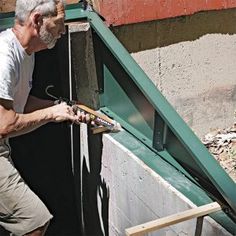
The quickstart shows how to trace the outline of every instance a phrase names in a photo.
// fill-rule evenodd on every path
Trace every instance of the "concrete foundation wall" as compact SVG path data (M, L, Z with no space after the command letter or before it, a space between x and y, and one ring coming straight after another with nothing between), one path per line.
M234 118L234 112L236 108L236 35L230 35L213 34L206 35L197 40L190 42L184 42L169 46L155 49L133 54L135 59L141 66L168 100L175 107L177 111L193 130L200 136L204 135L212 129L221 128L232 126Z
M101 176L109 190L109 236L121 236L125 235L125 229L133 226L189 209L194 207L195 205L169 184L160 176L143 163L140 159L115 140L109 135L103 135L103 146L102 165ZM194 235L196 226L196 219L180 223L147 235L173 236ZM205 217L204 220L202 236L218 236L231 235L209 217ZM139 144L134 141L133 146L141 150L142 148Z
M236 9L230 10L205 12L191 16L159 21L126 26L114 29L114 32L124 45L132 54L134 58L177 111L194 131L200 137L213 129L221 128L232 126L234 119L234 113L236 109L236 28L235 24L236 18Z

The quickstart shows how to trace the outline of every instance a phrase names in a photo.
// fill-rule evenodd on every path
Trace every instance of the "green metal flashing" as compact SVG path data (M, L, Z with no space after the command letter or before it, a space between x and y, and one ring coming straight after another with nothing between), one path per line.
M0 16L0 31L4 30L4 29L12 27L14 22L14 13L1 13Z
M66 9L66 15L65 19L67 22L72 21L73 21L79 18L79 19L86 18L87 20L87 13L88 13L87 11L83 9L82 3L77 3L79 4L72 4L67 6Z

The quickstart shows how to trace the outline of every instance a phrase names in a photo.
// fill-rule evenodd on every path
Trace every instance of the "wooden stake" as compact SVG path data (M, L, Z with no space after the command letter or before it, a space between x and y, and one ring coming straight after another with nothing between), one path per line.
M187 210L183 212L175 214L165 217L152 221L132 227L125 230L127 236L140 236L146 233L154 231L165 227L185 221L190 219L207 215L214 212L219 211L221 210L221 206L216 202L212 202L214 203L207 204L193 209Z

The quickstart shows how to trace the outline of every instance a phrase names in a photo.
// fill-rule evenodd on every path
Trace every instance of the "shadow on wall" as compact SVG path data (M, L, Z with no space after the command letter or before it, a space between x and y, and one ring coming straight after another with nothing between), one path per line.
M114 33L129 52L136 52L154 48L167 46L173 44L186 41L192 41L197 39L204 35L217 33L224 34L236 34L236 9L226 9L228 10L208 11L200 12L193 15L155 21L126 25L112 28L113 33Z
M108 236L108 211L109 191L105 183L101 178L102 134L93 135L88 129L88 138L89 166L86 165L85 158L80 157L80 127L75 125L75 143L74 147L77 155L74 155L74 175L72 171L71 154L70 131L69 127L67 123L50 123L28 134L15 138L11 140L12 150L12 156L16 166L27 183L46 205L54 216L45 235L50 236L75 236L79 235L90 236ZM54 90L51 92L56 96L69 97L68 92L68 62L67 39L65 34L55 48L37 53L32 94L45 99L49 99L45 93L45 88L51 84L55 85ZM4 235L0 228L0 236ZM80 165L82 158L82 167Z
M74 177L72 173L70 146L70 132L68 124L64 123L50 123L28 134L11 139L12 151L12 157L16 166L27 183L32 189L42 200L50 210L54 217L50 224L46 234L48 236L72 236L81 235L81 224L80 213L77 207L78 200L76 199L75 190ZM41 98L50 99L45 92L45 87L51 84L55 85L55 91L52 92L57 96L68 97L67 92L67 83L66 79L68 74L68 64L66 36L63 36L58 43L55 48L37 53L36 56L33 85L32 94Z
M82 198L83 212L84 234L82 235L89 236L109 236L108 228L109 230L108 223L109 201L109 190L104 180L101 179L101 166L102 150L103 146L102 141L102 134L93 135L88 128L88 141L89 165L87 165L85 156L83 156L82 167L82 191L83 195Z

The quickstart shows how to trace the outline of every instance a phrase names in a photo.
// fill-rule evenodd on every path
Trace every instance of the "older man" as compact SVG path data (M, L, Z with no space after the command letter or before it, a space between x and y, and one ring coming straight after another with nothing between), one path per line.
M10 232L14 235L24 235L39 236L44 235L48 224L52 216L46 207L38 197L33 193L22 179L13 164L10 155L10 147L8 141L9 138L29 132L49 122L60 122L68 120L72 122L78 122L81 117L74 114L72 108L63 103L55 105L50 101L43 100L29 95L32 83L32 76L34 64L34 52L53 47L60 36L65 32L64 21L65 14L63 0L16 0L16 15L14 27L5 31L0 34L0 140L0 225Z

